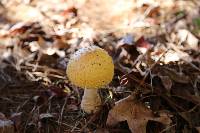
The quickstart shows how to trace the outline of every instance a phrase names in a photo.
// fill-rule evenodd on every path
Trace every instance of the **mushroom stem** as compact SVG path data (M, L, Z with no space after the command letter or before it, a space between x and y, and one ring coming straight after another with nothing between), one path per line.
M101 104L101 99L98 93L98 89L85 89L84 92L83 99L82 97L81 107L86 113L90 113L98 111Z

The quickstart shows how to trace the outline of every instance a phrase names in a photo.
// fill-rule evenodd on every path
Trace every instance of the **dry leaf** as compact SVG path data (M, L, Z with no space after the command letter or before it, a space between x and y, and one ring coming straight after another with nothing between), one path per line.
M3 133L14 133L14 129L13 122L10 120L0 120L0 132Z
M189 47L190 48L194 49L198 49L198 42L199 42L197 38L189 31L186 29L181 29L180 31L179 29L177 36L181 42L186 42Z
M173 83L172 82L170 78L168 77L170 76L159 76L161 80L164 87L165 87L169 92L171 88Z
M18 131L20 126L22 122L21 118L22 116L22 112L18 112L20 113L13 113L10 118L14 123L15 130Z
M38 51L36 50L41 50L42 52L43 53L49 55L57 54L58 56L63 57L65 56L65 52L61 50L58 49L63 48L67 48L68 46L63 43L65 42L61 42L61 38L58 42L58 40L53 43L45 41L42 37L39 37L38 42L32 43L31 42L32 46L31 44L30 47L32 51L34 50Z
M70 7L66 9L61 13L61 15L67 17L65 18L70 18L72 16L77 16L77 9L74 7Z
M147 53L145 52L153 46L143 37L145 36L143 36L139 38L135 43L136 46L138 51L142 53Z
M128 96L128 97L121 100L117 102L116 103L115 107L112 109L110 111L108 115L107 124L111 126L116 124L121 121L127 121L129 127L132 132L137 133L146 133L146 126L148 121L151 120L157 121L167 125L170 124L171 121L168 115L163 113L163 115L159 117L154 117L154 116L151 110L146 107L141 103L137 101L132 97L134 96Z
M162 70L168 77L169 75L169 78L176 82L181 83L189 83L190 81L190 77L181 72L178 72L172 69L165 67L163 67Z
M43 18L43 16L41 12L36 8L32 6L20 4L21 5L16 6L12 6L12 8L10 8L10 11L8 15L10 19L11 18L13 19L11 20L23 21L27 22L28 21L35 21L42 20Z
M4 114L0 112L0 120L5 120L6 118Z
M177 52L170 50L169 50L165 53L163 61L166 65L167 64L170 62L173 62L181 60L180 59L180 58Z
M134 40L133 36L132 36L128 34L122 38L119 42L116 47L117 47L117 52L115 56L116 59L118 56L119 60L123 60L124 62L125 58L128 59L129 59L133 61L139 56L139 51L138 53L137 48L134 44Z
M41 52L48 55L52 55L56 53L57 48L54 48L52 45L52 43L49 43L45 41L42 37L39 37L38 39L38 43L40 47L40 49L43 51Z
M149 17L157 17L160 13L160 7L158 5L150 7L149 11L147 15Z
M0 112L0 133L14 133L14 125L13 127L14 123L10 120L6 119L5 115L4 114Z
M196 129L198 132L199 133L200 133L200 127L196 127Z

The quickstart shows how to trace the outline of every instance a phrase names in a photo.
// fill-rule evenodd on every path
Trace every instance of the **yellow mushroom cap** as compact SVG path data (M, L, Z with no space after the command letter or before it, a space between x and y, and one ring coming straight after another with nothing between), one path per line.
M114 73L114 65L112 59L105 50L96 46L92 46L88 47L82 48L73 54L68 63L67 68L67 75L70 81L75 85L82 88L91 89L95 89L100 88L110 83L112 80Z

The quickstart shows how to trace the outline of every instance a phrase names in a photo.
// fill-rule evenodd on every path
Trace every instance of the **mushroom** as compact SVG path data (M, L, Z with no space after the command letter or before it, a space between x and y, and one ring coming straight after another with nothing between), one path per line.
M112 80L114 73L114 65L112 59L107 52L103 49L96 46L90 46L88 47L82 48L80 49L72 55L68 63L66 72L68 77L72 84L73 84L84 89L85 89L81 104L81 108L87 113L90 113L98 111L101 104L101 99L98 93L98 89L99 89L109 84Z

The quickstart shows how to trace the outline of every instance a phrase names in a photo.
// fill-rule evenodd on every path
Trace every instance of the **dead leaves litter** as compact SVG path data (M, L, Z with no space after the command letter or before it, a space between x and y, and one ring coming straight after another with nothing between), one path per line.
M6 118L4 114L0 112L0 132L3 133L14 133L14 123L10 120Z
M117 102L113 109L111 109L108 115L107 124L108 125L112 126L122 121L127 121L129 127L132 132L141 133L145 133L146 131L147 122L150 120L157 121L162 123L166 125L169 125L171 122L169 114L163 114L159 116L161 117L155 117L152 111L146 107L141 103L135 99L134 100L133 96L128 96L128 97L121 100Z

